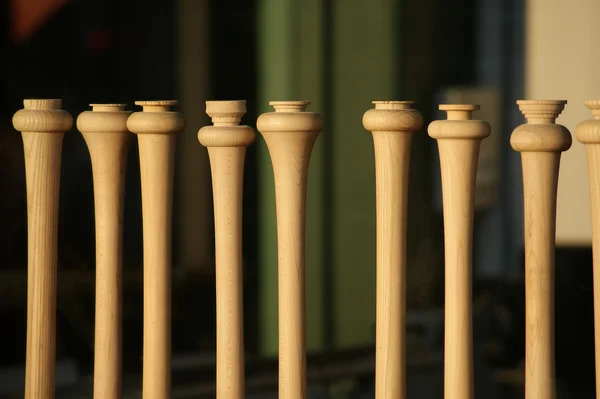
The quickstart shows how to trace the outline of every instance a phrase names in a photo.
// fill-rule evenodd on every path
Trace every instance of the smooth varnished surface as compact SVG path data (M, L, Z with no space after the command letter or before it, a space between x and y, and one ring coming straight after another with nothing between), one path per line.
M243 314L243 267L242 244L242 208L244 163L246 147L254 141L255 134L252 128L238 125L246 110L245 101L207 101L207 112L215 125L201 128L198 135L200 143L208 148L212 175L215 233L217 317L216 394L217 399L241 399L245 398Z
M175 100L141 100L139 101L135 101L135 105L142 106L142 107L153 106L172 107L177 105L179 101Z
M258 119L257 126L266 142L272 161L275 183L278 251L278 293L279 329L279 399L306 399L306 342L305 319L305 228L307 175L311 151L318 134L323 126L323 120L319 114L304 111L309 102L298 101L280 102L270 102L276 112L262 114Z
M380 399L406 398L406 257L407 213L410 152L413 134L421 128L423 123L421 113L413 108L413 101L373 101L375 108L366 111L363 117L363 125L365 129L371 131L373 136L376 179L376 283L377 287L376 310L376 347L375 398Z
M61 109L62 101L58 99L31 99L29 100L24 100L24 108L15 113L12 120L13 126L17 131L24 132L55 133L64 133L72 128L73 120L72 116L67 112Z
M78 117L76 122L77 128L80 132L93 133L130 133L127 127L127 120L132 113L129 111L125 111L126 104L90 104L92 111L83 111Z
M572 138L567 128L561 125L555 124L550 126L543 124L519 125L513 132L511 136L510 143L514 150L520 152L556 152L565 151L569 149L572 143Z
M516 103L529 122L516 128L511 137L511 145L515 151L521 152L524 196L525 271L526 301L525 384L525 399L552 398L556 397L554 322L554 279L556 207L559 168L561 153L569 148L571 143L570 133L565 127L555 124L555 120L562 111L566 102L562 100L521 100Z
M469 104L442 104L439 109L447 112L447 120L433 121L428 128L429 135L437 140L438 144L442 182L444 229L445 277L444 392L444 399L474 399L472 283L473 224L475 185L479 152L481 140L489 136L491 128L486 121L472 120L472 112L479 109L479 105Z
M396 132L415 131L421 129L423 122L422 117L419 111L413 109L414 102L408 101L373 101L376 107L365 112L362 119L363 127L367 130L373 132L385 131Z
M488 123L483 124L479 121L471 120L447 120L445 121L433 121L429 126L428 131L431 138L438 139L455 139L480 140L489 136L490 132L490 127Z
M127 119L127 128L131 131L137 134L176 134L183 130L185 124L180 114L173 112L135 112Z
M538 121L542 123L551 123L560 115L568 101L564 100L517 100L516 102L520 110L528 121L531 122L537 123Z
M245 114L247 110L245 100L231 100L229 101L206 101L206 112L212 119L214 125L219 126L226 124L238 125Z
M169 399L171 394L171 275L172 249L172 213L174 166L176 136L184 127L183 116L179 113L170 111L170 106L175 105L175 101L139 101L135 104L143 106L143 112L135 112L127 119L127 126L130 131L137 134L139 150L142 199L144 262L144 270L143 287L144 291L143 380L142 394L144 399Z
M55 394L56 316L57 243L58 235L58 212L62 147L64 132L72 127L72 116L61 109L61 99L24 100L25 109L17 111L13 118L14 128L22 132L25 161L27 200L28 239L27 328L25 394L25 399L53 399Z
M77 127L84 137L90 153L93 175L96 242L96 288L94 366L94 399L117 399L122 397L122 260L123 219L126 165L128 153L133 135L127 130L127 119L132 112L125 111L125 104L91 104L92 110L81 113L77 119Z
M255 133L253 129L247 126L215 126L205 126L198 132L198 139L203 146L210 147L246 147L255 141ZM230 129L222 129L222 127L227 127Z
M588 100L583 103L592 113L593 119L586 120L579 123L576 128L576 139L586 145L590 190L592 229L593 272L594 310L594 323L596 378L596 397L600 399L600 100Z
M585 100L584 104L591 112L594 118L586 120L579 123L576 128L576 137L578 141L584 144L600 144L600 100ZM589 171L591 171L590 167Z
M271 132L292 133L296 132L317 133L321 131L323 127L323 119L319 114L311 112L306 112L305 108L311 103L303 101L273 101L269 103L275 108L275 112L265 113L259 116L257 120L257 129L261 132Z

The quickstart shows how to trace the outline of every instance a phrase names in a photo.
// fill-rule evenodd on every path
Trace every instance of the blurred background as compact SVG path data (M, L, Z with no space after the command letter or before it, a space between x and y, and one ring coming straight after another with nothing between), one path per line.
M197 141L196 131L208 123L204 100L245 99L249 107L243 123L254 126L258 115L269 110L269 100L311 100L310 110L323 114L326 123L312 154L308 187L306 268L308 373L310 398L373 398L374 386L375 258L375 204L374 165L371 134L363 129L361 119L373 100L414 100L426 123L443 116L436 109L440 102L474 102L483 106L474 116L492 124L492 135L483 142L478 171L474 236L474 322L476 395L491 398L522 397L524 345L523 213L520 158L509 147L510 132L524 121L514 101L518 99L567 99L569 103L558 121L573 131L577 122L592 117L582 101L600 96L599 2L592 0L369 0L8 0L0 4L0 261L0 398L22 397L25 352L27 268L26 198L22 140L10 122L25 98L63 98L63 107L75 117L92 103L132 103L136 100L178 99L188 127L178 138L175 182L173 244L173 398L214 397L215 304L212 193L207 152ZM60 201L58 300L57 398L90 398L93 358L95 261L93 190L89 154L82 136L74 129L64 136ZM408 229L408 397L437 399L443 395L443 228L437 147L424 128L415 137L411 157ZM594 398L591 230L587 166L584 148L576 142L563 157L559 187L556 265L556 363L560 397ZM277 397L277 246L272 167L261 135L248 150L245 172L244 225L245 332L248 398ZM128 159L124 245L124 385L126 397L139 397L141 386L142 296L142 249L139 159L135 145Z

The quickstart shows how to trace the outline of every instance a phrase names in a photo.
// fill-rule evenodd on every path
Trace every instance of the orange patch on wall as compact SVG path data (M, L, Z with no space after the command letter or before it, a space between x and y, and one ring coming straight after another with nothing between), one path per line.
M10 0L10 33L12 41L18 43L26 41L38 30L59 10L67 4L70 0Z

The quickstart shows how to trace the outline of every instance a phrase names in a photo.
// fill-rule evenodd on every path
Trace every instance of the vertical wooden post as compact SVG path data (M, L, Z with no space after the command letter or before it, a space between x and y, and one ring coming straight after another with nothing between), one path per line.
M587 155L591 202L592 230L593 270L594 309L595 351L596 383L596 398L600 398L600 100L587 100L584 103L587 108L591 110L594 118L579 123L576 128L576 136L579 142L585 145Z
M126 164L132 136L127 127L127 120L131 112L125 111L125 104L91 104L92 110L81 113L77 119L77 127L84 137L90 153L93 174L96 242L96 300L95 323L94 374L94 399L117 399L122 397L122 331L122 256L123 220Z
M212 119L214 126L203 127L197 135L201 144L207 147L211 164L214 204L216 264L217 348L216 358L217 366L216 399L241 399L245 398L244 387L243 283L242 232L242 209L244 164L246 149L255 139L255 134L252 128L239 125L242 117L246 112L246 101L206 101L206 112Z
M377 262L376 351L375 398L380 399L386 398L393 399L406 397L406 247L408 188L411 145L413 134L421 128L423 123L421 114L413 108L413 101L373 101L375 108L367 111L363 117L363 127L373 133L376 180L377 249L376 254Z
M28 212L28 268L27 331L25 394L25 399L54 399L55 383L56 331L56 299L58 212L62 147L64 132L72 128L72 116L61 108L62 102L58 99L33 99L24 101L24 109L18 111L13 117L13 125L15 129L22 132L25 158L26 181Z
M306 353L305 330L305 238L306 192L307 174L311 151L318 134L322 130L323 120L319 114L303 111L311 103L299 101L274 101L269 103L275 108L275 112L262 114L257 121L257 128L263 135L271 157L274 173L277 222L278 262L278 271L279 355L279 399L306 399Z
M136 105L143 106L143 112L135 112L127 119L127 128L138 135L142 197L144 262L143 367L143 399L170 399L171 387L171 303L172 203L176 134L184 128L183 118L181 114L169 111L170 107L176 105L177 101L137 101Z
M429 135L438 141L442 182L445 251L445 333L444 356L444 399L474 399L472 309L472 257L474 197L478 158L481 140L490 135L490 127L487 122L471 119L472 112L479 109L479 105L457 104L439 105L440 110L447 111L447 120L432 121L428 129Z
M523 176L524 200L525 256L526 320L525 399L537 399L541 398L554 399L556 395L554 331L554 281L556 201L561 152L571 148L571 136L568 130L563 126L555 124L555 120L564 108L566 101L541 100L518 100L517 104L527 120L526 124L518 126L512 133L510 141L513 149L521 153Z

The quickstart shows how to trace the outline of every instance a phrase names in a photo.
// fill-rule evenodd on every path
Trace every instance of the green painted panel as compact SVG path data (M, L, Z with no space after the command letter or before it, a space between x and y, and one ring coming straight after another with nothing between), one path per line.
M333 87L334 141L332 158L334 171L333 209L334 233L333 237L335 289L334 299L335 309L335 343L338 348L359 345L374 341L376 256L375 251L375 180L372 136L362 127L362 116L366 110L372 107L371 100L389 100L398 99L399 66L398 59L400 43L397 29L399 0L334 0L333 5L334 20L333 35Z
M267 103L273 100L307 100L313 102L308 110L322 112L322 55L321 0L263 0L258 2L258 92L259 109L261 113L273 110ZM277 279L277 242L273 174L271 162L264 140L257 137L258 181L259 258L258 263L259 267L260 351L263 355L276 355L278 350ZM321 279L323 242L321 225L322 205L322 140L318 139L311 158L308 181L307 202L306 250L307 330L307 347L309 351L323 349L323 291Z
M259 350L262 355L274 355L278 354L277 307L277 266L276 221L273 176L270 158L264 141L258 133L256 142L258 168L258 213L259 249L258 253L259 283ZM258 0L258 19L257 23L258 43L258 108L261 113L270 111L268 101L274 98L287 98L291 91L291 50L289 44L292 37L292 31L289 21L292 11L293 0Z
M309 350L321 349L329 343L329 334L338 348L372 342L375 316L375 204L374 165L371 134L363 129L361 121L363 113L370 108L372 100L397 99L399 78L399 0L376 0L367 2L356 0L282 0L261 0L258 7L259 97L261 112L269 111L268 101L290 99L309 100L314 103L309 109L322 113L325 119L325 128L317 142L311 159L307 200L306 274L307 290L307 345ZM263 355L277 354L277 252L273 176L270 159L263 141L259 138L257 142L259 158L260 303L261 315L260 347ZM324 16L325 4L331 4L332 15L328 22Z
M323 309L331 304L324 303L323 264L324 239L322 225L324 208L323 188L324 182L323 175L324 161L324 135L332 134L325 127L316 142L312 153L308 176L306 231L306 251L305 264L306 270L307 350L312 351L322 350L324 343L324 334ZM322 0L305 0L296 2L296 14L299 18L296 38L297 42L296 76L298 85L296 91L298 99L311 100L311 105L308 110L321 113L326 122L329 115L324 115L323 89L324 85L323 50Z

